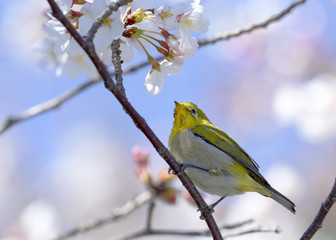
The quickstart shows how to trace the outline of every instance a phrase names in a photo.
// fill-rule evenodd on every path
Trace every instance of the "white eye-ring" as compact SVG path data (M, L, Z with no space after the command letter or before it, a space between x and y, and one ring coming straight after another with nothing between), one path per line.
M194 108L191 110L191 114L196 117L198 116L198 113L196 109Z

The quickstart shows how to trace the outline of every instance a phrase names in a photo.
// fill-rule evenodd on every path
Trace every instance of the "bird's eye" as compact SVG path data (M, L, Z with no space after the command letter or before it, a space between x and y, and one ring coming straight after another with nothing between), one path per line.
M198 113L196 109L194 108L191 110L191 114L196 117L198 116Z

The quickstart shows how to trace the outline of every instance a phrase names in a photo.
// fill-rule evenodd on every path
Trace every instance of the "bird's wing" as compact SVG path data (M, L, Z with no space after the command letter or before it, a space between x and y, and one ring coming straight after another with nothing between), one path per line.
M207 126L201 125L203 126L196 126L191 129L194 135L203 139L207 143L212 145L232 157L232 159L238 162L250 170L249 172L252 178L258 181L258 180L263 182L266 181L259 172L258 168L259 168L258 164L254 160L229 136L225 133L219 129L213 126ZM204 132L206 132L206 137L204 136Z

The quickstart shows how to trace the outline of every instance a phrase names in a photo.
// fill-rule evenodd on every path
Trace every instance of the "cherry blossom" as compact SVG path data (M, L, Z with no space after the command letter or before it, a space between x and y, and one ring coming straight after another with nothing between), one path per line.
M107 18L106 18L104 22L97 32L94 39L94 44L97 51L103 51L111 44L114 39L118 39L121 36L124 29L123 24L120 20L120 13L118 10L117 12L113 12L113 14ZM83 16L79 20L78 24L80 31L83 35L87 34L95 20L95 18L101 14L107 7L106 0L95 0L92 4L88 3L84 4L82 10Z
M192 57L198 47L197 39L191 35L190 30L192 30L197 33L203 33L207 31L209 24L209 20L204 15L203 6L199 5L199 1L192 2L192 8L181 16L180 23L179 27L176 33L176 37L179 39L181 48L184 54L184 57Z
M164 83L164 75L168 76L181 73L183 69L181 65L178 65L173 63L166 60L163 60L160 64L159 68L152 68L146 77L144 86L151 95L155 95L160 93L162 91Z
M197 39L191 35L191 31L198 33L203 33L208 30L209 21L204 15L204 11L199 0L187 1L170 6L155 6L158 1L142 1L138 0L123 7L105 19L101 27L97 31L93 40L96 52L105 65L110 66L112 54L111 45L112 41L119 39L122 60L126 62L131 60L133 56L133 48L144 51L152 67L145 79L145 88L152 95L159 94L163 88L165 76L181 73L183 69L184 58L192 57L198 47ZM55 65L57 76L64 72L71 77L75 77L84 72L91 77L98 77L97 72L78 44L59 21L49 14L50 20L45 23L44 28L49 37L47 41L41 41L40 52L45 55L41 64L49 68ZM107 4L116 0L57 0L63 13L82 36L85 39L96 18L107 8ZM159 63L153 56L152 50L157 54L163 55L165 59Z

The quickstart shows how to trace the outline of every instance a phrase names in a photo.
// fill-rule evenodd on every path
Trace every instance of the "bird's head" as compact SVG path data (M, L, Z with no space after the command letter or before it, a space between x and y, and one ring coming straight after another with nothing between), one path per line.
M196 104L187 102L181 103L179 103L175 101L174 118L174 122L172 132L178 132L184 129L192 128L192 127L200 125L207 125L212 124L202 110L198 108Z

